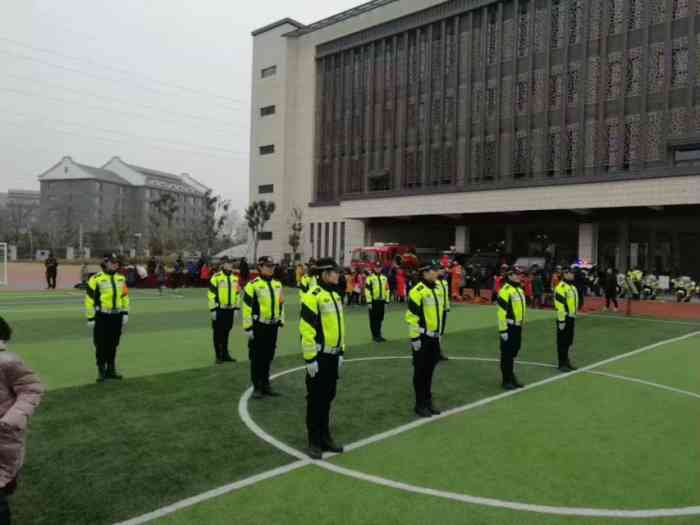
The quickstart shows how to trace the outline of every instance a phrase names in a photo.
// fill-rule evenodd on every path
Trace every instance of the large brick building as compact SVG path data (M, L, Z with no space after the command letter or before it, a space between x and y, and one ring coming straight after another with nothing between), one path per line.
M274 200L279 207L260 249L279 256L287 251L287 219L293 208L303 209L305 219L304 256L333 255L346 261L352 248L377 241L414 242L419 246L468 252L501 243L513 255L539 255L554 246L559 260L570 260L578 256L623 268L630 266L699 273L700 257L700 0L376 0L307 26L287 18L254 32L251 198Z
M41 187L40 225L53 237L52 241L61 247L78 245L78 234L82 230L85 243L95 249L119 247L110 236L116 222L121 223L120 228L127 232L129 239L124 248L147 248L151 240L154 205L165 194L173 197L172 227L177 230L184 230L205 215L205 193L209 189L186 174L178 175L132 165L116 157L100 168L78 163L68 156L61 161L39 176Z

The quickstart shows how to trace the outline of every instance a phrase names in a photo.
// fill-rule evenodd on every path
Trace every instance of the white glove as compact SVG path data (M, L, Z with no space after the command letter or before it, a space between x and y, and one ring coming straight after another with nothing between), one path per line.
M211 311L211 317L213 321L216 321L217 319L217 312L218 311L215 310Z
M558 322L558 329L561 331L565 330L566 324L565 322Z
M129 318L128 314L124 314L122 318L122 325L123 327L127 325L129 320Z
M339 356L338 361L338 372L340 375L340 372L344 364L344 358L343 356Z
M87 323L87 327L90 329L94 329L95 323L95 321L93 320L89 320Z
M250 330L246 330L245 333L247 337L249 340L253 340L254 338L254 333L252 327Z
M319 366L318 361L315 360L311 362L306 364L306 369L309 376L309 377L314 378L317 374L319 371Z
M500 335L500 337L504 342L508 341L508 333L506 332L502 332Z
M371 310L372 310L372 302L368 302L367 305L368 303L368 309Z
M416 339L418 340L411 341L410 345L413 351L417 351L421 350L422 344L420 339Z

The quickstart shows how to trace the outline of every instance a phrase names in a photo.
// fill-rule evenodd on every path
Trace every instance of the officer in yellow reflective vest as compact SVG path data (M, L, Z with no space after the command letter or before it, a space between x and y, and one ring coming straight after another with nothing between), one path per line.
M577 288L574 285L574 274L571 269L567 269L564 273L564 279L559 283L554 292L554 300L557 316L557 339L558 367L561 372L568 373L577 369L570 363L569 353L574 341L576 315L579 308L579 296Z
M372 272L368 277L365 284L365 296L369 310L370 329L374 342L381 343L387 341L382 335L382 325L385 315L385 309L386 305L390 300L390 294L389 285L387 277L381 274L381 265L375 264Z
M88 321L88 327L93 330L93 340L96 351L96 361L98 372L97 382L101 383L108 379L122 380L122 376L116 372L116 355L123 329L127 324L129 319L128 315L130 306L129 292L125 277L118 272L120 265L119 261L115 255L107 255L103 262L104 270L92 276L87 283L85 301L86 313Z
M405 315L405 319L408 325L411 344L414 370L413 381L415 396L415 413L421 417L431 417L440 413L433 403L432 390L432 384L434 371L440 359L440 344L445 318L444 297L438 280L439 264L431 263L419 269L422 279L408 294L408 310Z
M502 385L505 390L511 390L524 387L517 378L514 372L514 362L521 348L522 342L522 331L526 317L526 300L524 292L521 286L520 275L512 269L506 272L506 281L497 296L497 303L498 309L497 313L500 338L500 349L501 355L500 364L502 375Z
M269 379L271 362L274 358L276 347L279 327L284 325L285 318L283 292L283 287L280 281L273 278L275 264L271 257L260 257L257 265L259 276L245 286L242 300L243 328L249 340L248 344L252 383L254 387L253 398L260 399L266 396L277 396L280 395L271 388Z
M441 266L437 283L443 296L444 322L442 323L441 336L443 336L445 332L447 318L451 308L449 287L450 286L447 280L447 270ZM441 339L440 360L442 361L446 361L450 359L444 353L442 340Z
M308 454L313 459L321 459L324 451L339 453L343 452L343 447L334 442L330 432L330 408L336 394L337 381L343 364L345 349L345 329L342 299L337 290L341 269L333 259L325 258L317 261L317 269L319 276L319 283L303 295L301 309L300 330L303 355L306 365L307 409L306 420L309 444Z
M238 277L233 272L233 266L231 261L227 256L221 259L222 270L211 276L208 294L208 304L212 319L213 339L216 364L236 361L229 354L229 336L233 326L235 312L239 307L239 297L240 293Z
M303 295L318 284L318 279L316 273L316 264L314 260L310 260L308 265L305 266L306 271L299 281L298 283L299 293L299 298L301 304Z

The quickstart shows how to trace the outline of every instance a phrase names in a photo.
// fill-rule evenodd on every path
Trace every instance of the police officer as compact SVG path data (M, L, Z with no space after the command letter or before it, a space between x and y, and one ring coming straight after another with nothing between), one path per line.
M314 260L310 260L309 264L306 267L307 270L300 280L299 285L299 298L301 303L304 294L308 292L311 288L315 287L318 283L316 264Z
M381 343L387 341L382 335L382 325L385 315L385 306L390 300L390 294L389 285L387 277L382 274L380 264L374 265L372 273L368 276L365 286L365 295L369 310L369 319L371 332L374 342Z
M235 312L239 307L239 297L240 291L238 278L233 272L233 266L231 260L224 256L221 260L221 270L214 274L210 280L208 295L208 303L212 321L213 336L216 364L236 361L230 355L228 346L230 333L233 326Z
M515 270L509 269L506 273L506 280L497 297L498 312L497 312L500 337L500 347L501 357L500 364L502 375L502 385L505 390L511 390L524 387L517 378L514 372L514 362L521 348L522 336L522 330L526 315L526 302L525 295L521 287L520 276Z
M319 277L318 285L314 286L302 297L300 329L303 356L306 363L307 411L306 417L309 445L308 455L313 459L322 459L323 451L338 453L343 452L343 447L335 443L330 432L330 414L331 404L336 395L336 388L345 353L345 330L342 300L336 289L341 270L333 259L323 258L316 263Z
M575 275L571 269L566 269L563 274L563 280L559 283L554 292L554 301L557 314L557 339L558 367L561 372L567 373L577 369L571 363L569 357L569 352L574 340L575 324L576 315L579 308L579 293L577 288L574 284Z
M444 316L446 311L443 302L443 294L438 280L439 264L433 262L424 266L419 269L421 280L410 290L408 298L408 310L405 315L405 319L408 325L412 351L414 372L413 377L413 382L415 394L415 411L418 416L427 418L441 413L435 407L432 396L432 383L434 371L440 359L440 340L445 320Z
M441 331L441 339L445 332L447 317L451 308L450 297L450 285L447 279L447 270L443 267L441 267L438 278L437 284L439 285L443 298L443 310L444 308L443 316L444 322L443 320ZM440 357L441 362L449 360L449 359L445 354L442 348L442 342L441 340Z
M118 272L120 265L119 261L115 255L107 255L102 264L104 270L92 276L88 281L86 289L85 304L89 328L93 330L93 339L96 352L96 361L98 372L97 382L102 383L108 379L122 380L122 376L116 372L116 355L123 329L128 323L128 316L130 305L129 293L125 277Z
M266 395L275 397L280 395L270 387L270 366L275 354L279 327L284 325L285 316L283 294L283 287L280 281L274 278L275 264L271 258L265 256L259 258L257 265L259 276L245 286L242 300L243 324L244 330L249 340L248 344L252 383L254 387L253 398L260 399Z

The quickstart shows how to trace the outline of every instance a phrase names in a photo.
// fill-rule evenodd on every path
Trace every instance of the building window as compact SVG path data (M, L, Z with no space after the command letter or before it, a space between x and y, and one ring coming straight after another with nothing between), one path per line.
M589 31L589 40L596 40L600 38L601 29L603 17L603 0L590 0Z
M648 89L650 93L661 92L664 88L665 69L664 50L664 44L655 44L651 46L649 57L649 82Z
M265 241L270 241L274 238L272 232L266 231L260 231L258 235L258 240Z
M275 152L275 146L273 145L267 145L263 146L260 146L259 151L261 156L262 155L267 155L274 154Z
M561 6L559 0L553 0L551 10L551 24L550 43L552 48L557 48L562 47L563 41L563 18L561 10Z
M519 58L526 57L529 53L529 23L530 17L528 8L529 6L528 2L524 2L519 5L519 11L517 21L518 26L517 33L517 54Z
M275 65L268 67L261 70L261 78L266 78L271 77L276 75L277 69L276 65Z
M269 105L271 106L267 106L260 108L260 113L261 117L263 117L273 115L276 113L276 106L274 105Z
M528 106L529 85L526 77L520 76L516 84L516 112L519 114L523 114L527 112Z
M485 180L492 180L495 178L497 170L496 141L495 137L487 137L484 150L484 171L483 175Z
M659 24L664 22L666 17L666 0L650 0L651 6L651 18L652 24Z
M530 146L527 134L524 132L518 132L516 136L514 159L514 178L519 179L525 176L529 170L529 160Z
M572 174L575 172L578 162L579 133L577 125L569 125L567 128L567 166L566 166L568 174Z
M553 72L550 77L550 83L549 104L551 110L556 110L561 107L562 91L562 74L558 72Z
M581 40L581 35L583 23L582 24L583 16L583 0L570 0L569 7L569 44L572 45L578 44Z
M546 169L549 175L552 176L559 172L561 168L561 131L559 127L551 127L549 131L549 135L547 161L547 165Z
M260 185L258 189L258 193L261 194L269 194L274 193L274 185L270 184L271 185Z
M629 168L630 164L638 160L639 156L640 120L639 115L631 115L625 118L624 148L623 149L623 165L625 168Z
M674 20L686 17L688 16L688 0L673 0L672 6L673 10L673 18Z
M609 21L611 33L614 34L622 33L624 25L624 0L609 0Z
M629 50L627 66L627 70L626 87L625 92L626 96L636 96L640 94L641 84L641 48L634 48Z
M700 160L700 146L696 145L689 149L680 149L674 151L674 162L677 164L697 164Z
M629 23L629 31L635 30L641 28L642 22L643 4L642 6L643 0L630 0L630 16L628 21Z
M673 41L672 56L672 70L671 74L672 88L684 87L688 81L688 37L682 37Z
M610 53L608 57L608 72L607 99L614 99L620 97L622 93L622 78L623 74L622 55L618 52Z
M567 74L567 104L570 106L576 105L578 102L578 95L579 73L578 69L571 69Z
M331 256L335 258L337 258L337 226L337 222L333 222L332 225L332 252Z

